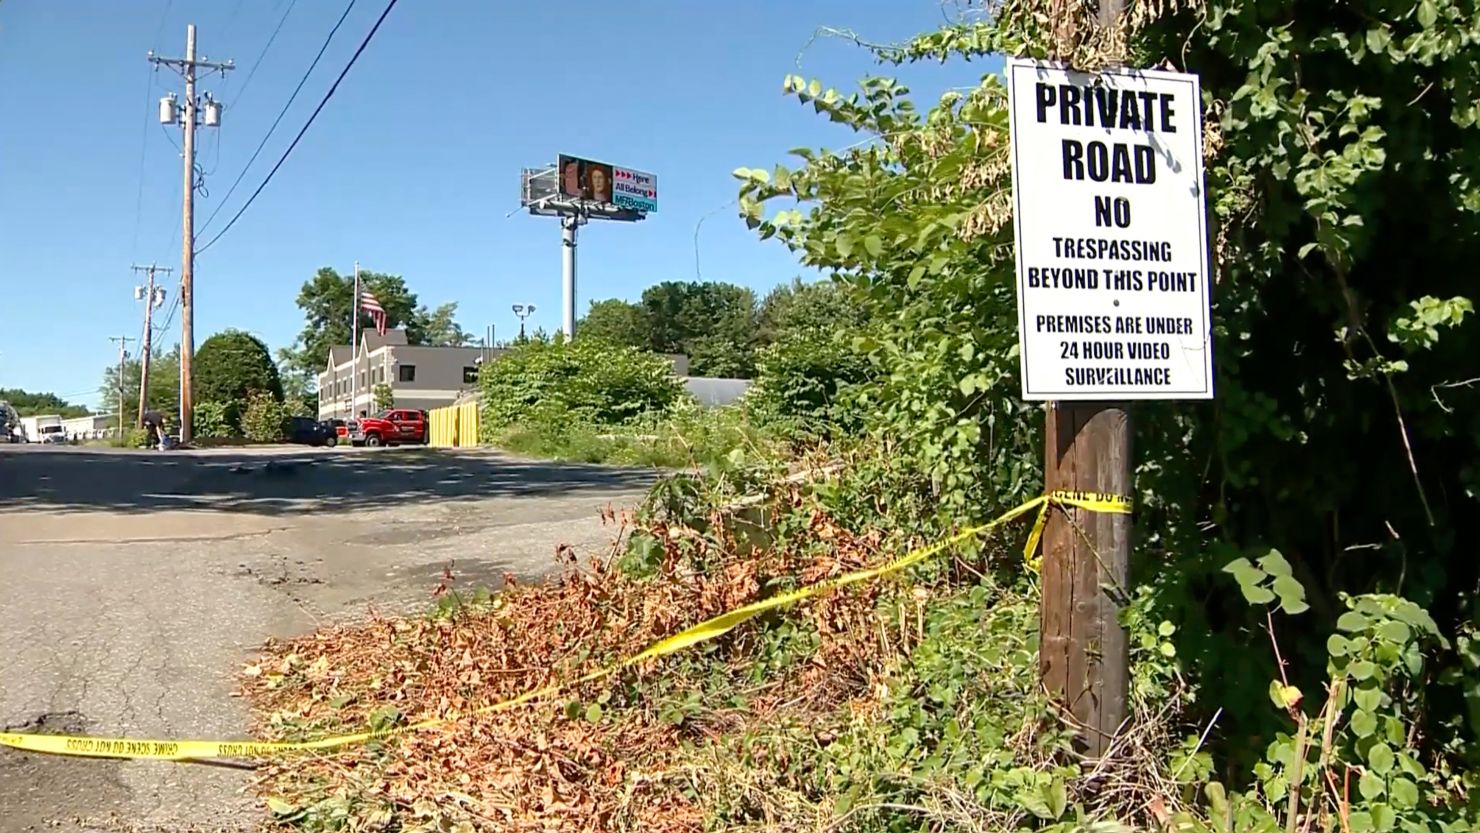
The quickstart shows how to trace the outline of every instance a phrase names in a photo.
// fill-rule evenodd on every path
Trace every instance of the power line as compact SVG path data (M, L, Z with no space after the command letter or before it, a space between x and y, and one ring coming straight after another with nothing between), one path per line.
M181 299L181 293L177 291L174 295L174 299L163 325L157 327L155 332L167 332L172 323L175 315L180 305Z
M286 160L337 90L340 84L365 50L398 0L390 1L336 80L287 149L263 181L223 229L204 246L196 250L197 254L205 251L225 234L230 229L267 185Z
M166 137L169 142L177 152L177 154L183 154L183 149L179 142L174 139L172 134L170 133L166 124L161 124L160 127L162 132Z
M213 133L213 150L212 154L213 158L209 169L200 169L200 175L202 182L207 178L213 176L216 171L220 161L220 157L221 135L222 131L219 126ZM203 192L203 198L209 195ZM198 190L204 191L203 185Z
M154 37L151 46L157 48L159 44L169 13L172 8L173 0L168 0L165 4L165 8L161 15L159 23Z
M148 128L152 115L149 111L149 103L152 98L153 84L153 70L150 66L146 71L145 119L142 133L136 199L136 213L131 248L131 254L137 254L137 246L142 218L142 207L147 155L149 145Z
M241 98L250 84L257 70L279 34L296 4L296 0L290 0L286 9L272 33L250 69L241 87L236 91L234 105L239 105Z
M271 126L231 186L211 214L202 225L202 232L209 227L246 175L285 116L321 59L340 28L354 7L356 0L350 0L341 16L329 33L312 62L285 103Z
M142 133L138 185L136 197L136 213L131 250L136 254L142 218L142 208L147 152L149 146L148 135L149 124L153 117L149 107L155 85L155 77L153 67L146 69L145 121ZM174 0L167 0L150 47L157 47Z
M223 35L230 30L231 25L234 23L243 4L243 0L237 0L226 22L221 28Z
M241 99L277 37L283 28L289 15L296 5L296 0L289 0L287 7L250 69L241 87L236 90L233 99L233 106L239 105ZM209 170L203 172L202 179L214 175L219 165L220 160L222 137L222 130L218 129L215 133L213 139L212 163Z

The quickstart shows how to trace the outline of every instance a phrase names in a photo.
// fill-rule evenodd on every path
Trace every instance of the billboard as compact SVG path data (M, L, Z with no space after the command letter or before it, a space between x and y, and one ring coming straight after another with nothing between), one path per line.
M655 175L592 160L561 154L558 158L556 173L559 193L571 199L583 200L645 213L655 213L657 209L657 181Z

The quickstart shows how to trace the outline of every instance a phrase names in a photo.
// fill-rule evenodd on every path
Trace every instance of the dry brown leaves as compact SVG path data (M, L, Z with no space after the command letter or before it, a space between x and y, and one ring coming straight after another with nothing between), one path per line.
M1123 63L1127 55L1129 42L1138 32L1165 17L1187 9L1200 14L1205 8L1205 0L1120 0L1124 11L1110 26L1103 23L1101 0L1004 0L995 13L1002 18L1032 22L1037 38L1047 49L1049 56L1091 73L1107 66Z
M761 598L769 581L788 575L810 584L862 565L877 556L878 540L852 535L818 512L811 521L812 545L728 557L722 518L706 536L678 526L651 529L665 544L665 559L655 578L634 580L600 559L579 566L570 558L562 575L544 584L508 587L489 605L465 608L450 618L374 618L363 624L325 629L295 640L269 643L261 659L247 667L241 680L262 736L293 740L362 730L376 719L403 725L432 717L453 718L436 728L406 732L383 742L276 760L264 769L259 791L299 806L332 794L354 796L359 829L375 829L394 820L406 829L607 830L695 831L703 828L703 812L691 796L656 774L674 770L688 745L719 734L702 718L666 723L643 697L644 683L674 667L671 660L506 712L466 717L476 710L618 660L689 625ZM827 711L867 690L870 671L880 662L868 617L880 588L871 586L806 602L787 615L808 617L822 636L818 655L755 699L747 714L709 717L709 721L771 719L777 709ZM758 625L751 623L724 637L726 661L739 668L751 657ZM664 683L699 691L701 683L674 678ZM599 715L586 712L599 699L607 703Z

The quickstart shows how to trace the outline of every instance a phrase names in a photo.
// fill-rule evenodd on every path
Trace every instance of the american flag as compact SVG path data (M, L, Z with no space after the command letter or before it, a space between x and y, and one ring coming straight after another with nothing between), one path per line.
M384 309L376 297L368 290L363 290L361 294L360 302L362 310L370 315L375 324L378 335L384 336L386 331L387 317Z

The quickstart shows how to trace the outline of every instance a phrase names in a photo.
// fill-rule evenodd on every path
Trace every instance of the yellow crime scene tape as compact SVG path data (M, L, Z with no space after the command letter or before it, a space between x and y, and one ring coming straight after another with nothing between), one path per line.
M984 533L1037 509L1038 513L1024 551L1030 567L1037 570L1034 558L1051 506L1075 507L1094 512L1130 514L1133 502L1128 497L1092 492L1055 491L1024 503L983 524L967 528L951 536L873 568L862 569L737 608L680 631L619 662L563 682L552 684L461 715L432 718L389 729L331 736L307 741L285 742L136 739L0 732L0 746L38 753L84 757L169 760L236 759L271 757L286 753L333 749L444 725L469 717L506 711L575 686L601 679L634 665L716 639L752 617L842 587L899 572L932 557L962 541Z

